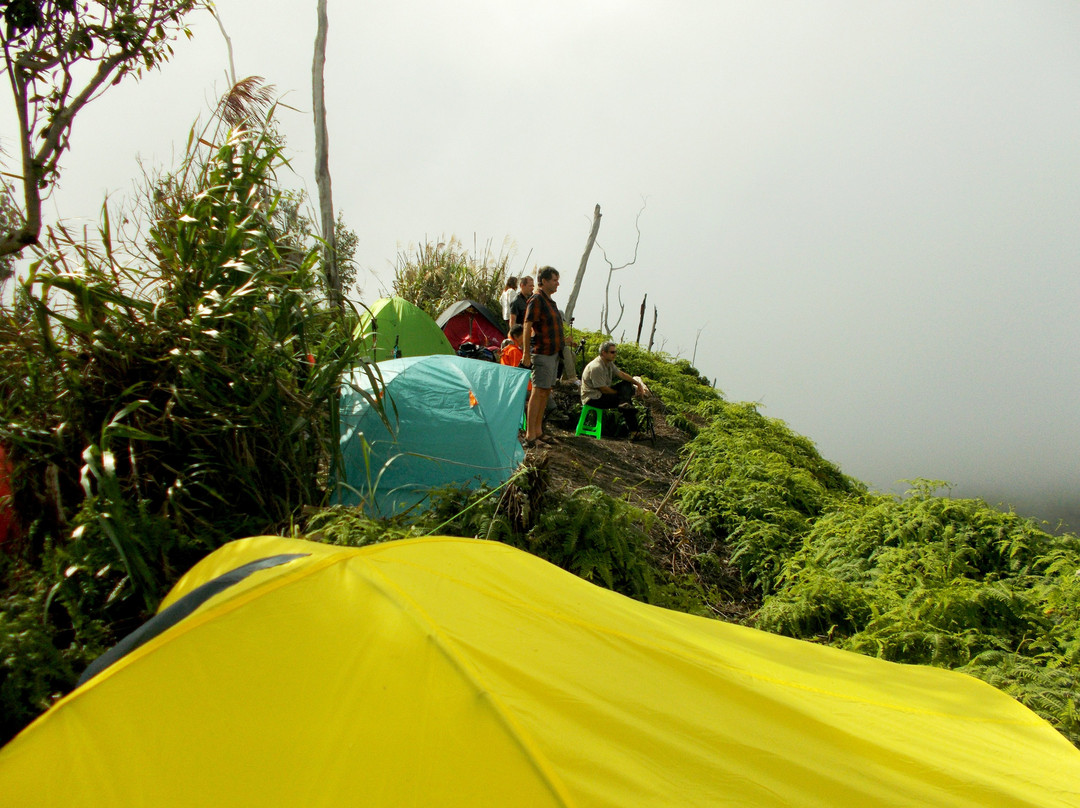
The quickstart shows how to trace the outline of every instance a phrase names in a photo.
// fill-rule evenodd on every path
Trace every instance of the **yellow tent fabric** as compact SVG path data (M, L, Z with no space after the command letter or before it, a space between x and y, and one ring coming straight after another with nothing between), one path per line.
M207 557L180 581L162 608L188 606L206 582L255 560L286 553L301 555L250 575L211 596L186 617L115 662L68 696L0 751L0 803L6 805L600 806L1080 806L1080 754L1045 722L1004 694L967 676L931 668L903 666L644 605L587 583L532 556L499 543L447 538L419 539L354 549L263 537L233 542Z

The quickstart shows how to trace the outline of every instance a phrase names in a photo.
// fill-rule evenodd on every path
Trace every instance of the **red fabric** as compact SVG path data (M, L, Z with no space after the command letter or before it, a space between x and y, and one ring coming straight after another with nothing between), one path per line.
M554 301L545 292L537 291L530 299L526 310L525 321L532 324L531 335L532 353L551 356L560 354L564 344L562 320Z
M17 539L19 531L16 515L11 500L12 493L11 482L11 476L13 472L13 467L7 457L5 448L0 444L0 546L10 541Z
M493 349L497 353L503 339L504 335L497 327L480 314L466 310L452 317L443 325L442 329L455 352L463 342L471 342L480 346Z

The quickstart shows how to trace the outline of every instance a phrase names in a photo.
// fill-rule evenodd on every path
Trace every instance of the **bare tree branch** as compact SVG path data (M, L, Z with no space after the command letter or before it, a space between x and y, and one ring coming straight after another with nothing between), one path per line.
M600 206L596 203L594 211L591 228L575 279L571 293L564 311L565 318L572 330L573 315L580 288L590 255L599 229L602 216ZM563 377L571 381L577 381L576 364L572 345L566 344L563 348Z
M610 335L622 318L624 311L620 296L620 315L614 324L609 324L609 315L610 309L609 302L611 281L614 272L624 269L635 264L637 260L641 237L640 218L647 205L647 198L642 197L642 205L635 218L636 239L633 254L631 260L619 266L615 266L608 257L604 248L598 243L596 247L600 248L604 261L608 264L609 270L605 291L604 304L602 310L602 331Z
M16 26L9 19L3 42L4 62L18 119L23 207L0 235L0 257L19 253L27 246L37 243L41 232L41 208L43 196L57 179L60 159L68 147L74 119L84 106L128 75L141 76L143 72L160 66L172 56L171 42L179 33L190 35L182 21L191 10L208 7L206 0L93 0L86 2L42 0L32 5L36 13Z
M704 325L698 329L696 334L693 352L691 361L691 365L696 365L696 353L698 345L699 340L702 332L705 327Z
M229 71L230 83L233 87L237 85L236 73L234 63L232 41L223 24L219 15L214 10L213 15L218 24L221 33L226 43L229 62Z

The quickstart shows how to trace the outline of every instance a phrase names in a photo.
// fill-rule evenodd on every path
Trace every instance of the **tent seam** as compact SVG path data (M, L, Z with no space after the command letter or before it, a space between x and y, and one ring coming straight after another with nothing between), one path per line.
M495 695L492 688L488 687L475 667L469 664L465 655L455 649L453 641L440 631L436 622L430 618L424 609L380 571L369 563L368 568L372 575L377 576L388 590L396 595L400 605L407 605L418 615L419 620L430 633L445 656L487 699L514 739L521 747L553 794L565 808L572 808L573 803L559 779L545 757L532 741L525 729L514 719L512 711Z

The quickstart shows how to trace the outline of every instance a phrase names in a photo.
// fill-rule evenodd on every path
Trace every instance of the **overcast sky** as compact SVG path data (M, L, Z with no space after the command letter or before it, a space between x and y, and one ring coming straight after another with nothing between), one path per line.
M604 214L599 241L617 265L633 255L635 217L647 197L637 264L616 274L628 314L615 333L632 339L643 294L659 309L658 341L668 352L690 358L700 328L696 364L730 399L754 401L810 439L845 471L881 490L904 491L903 478L928 477L952 481L956 495L977 495L1050 516L1080 508L1080 271L1080 5L1074 2L656 1L403 0L379 4L331 1L326 77L334 203L359 235L360 284L369 303L389 287L395 255L421 241L449 236L515 250L514 267L552 264L569 277L575 273L597 202ZM149 166L173 164L192 123L228 87L226 42L211 17L191 17L194 40L177 42L175 59L158 74L114 88L78 119L52 210L67 218L95 220L104 194L129 193L139 157ZM290 107L278 115L297 174L282 181L314 192L310 69L316 19L315 0L217 0L219 15L232 40L237 74L265 76ZM577 323L597 328L607 268L595 252L578 305Z

